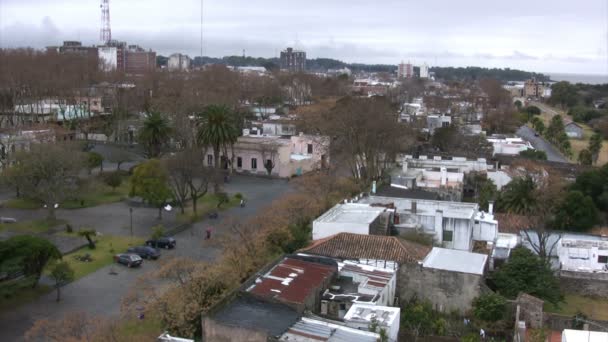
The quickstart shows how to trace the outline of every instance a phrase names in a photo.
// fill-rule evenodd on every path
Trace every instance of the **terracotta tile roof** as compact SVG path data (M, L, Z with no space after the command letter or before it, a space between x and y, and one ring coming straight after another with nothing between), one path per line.
M311 245L301 250L301 252L343 259L365 259L388 260L400 263L416 262L423 260L430 251L431 247L403 240L393 236L366 235L347 233L340 233L335 235L316 241Z
M521 230L530 229L532 225L530 221L526 216L514 214L496 213L494 217L498 222L498 228L500 233L506 233L519 234Z

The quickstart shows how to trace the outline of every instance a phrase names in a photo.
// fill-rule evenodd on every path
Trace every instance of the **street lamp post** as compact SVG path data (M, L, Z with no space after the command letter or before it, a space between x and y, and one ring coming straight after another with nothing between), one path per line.
M133 236L133 208L131 207L129 208L130 216L130 234L132 238Z

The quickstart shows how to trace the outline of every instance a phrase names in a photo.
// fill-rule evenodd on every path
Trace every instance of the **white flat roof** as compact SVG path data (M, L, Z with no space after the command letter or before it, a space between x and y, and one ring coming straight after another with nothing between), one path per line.
M343 204L338 204L332 208L315 220L317 222L327 222L350 223L372 223L380 214L387 209L383 207L373 207L367 204L351 203L345 203Z
M344 321L365 322L371 322L374 316L380 326L391 326L395 320L400 314L400 308L396 307L378 306L370 304L365 304L355 303L350 308L344 317Z
M604 342L608 341L608 333L604 332L591 331L575 330L565 329L562 334L562 341L567 342L577 342L581 341L590 342Z
M473 253L464 251L434 247L426 257L423 262L423 267L465 273L483 275L485 266L488 256L484 254Z
M443 210L443 217L462 219L473 219L478 209L478 205L474 203L455 202L445 201L426 200L403 198L380 196L367 196L361 198L358 203L372 204L374 203L389 204L393 202L398 212L407 211L411 209L411 203L416 202L417 207L415 215L430 216L436 215L437 210Z

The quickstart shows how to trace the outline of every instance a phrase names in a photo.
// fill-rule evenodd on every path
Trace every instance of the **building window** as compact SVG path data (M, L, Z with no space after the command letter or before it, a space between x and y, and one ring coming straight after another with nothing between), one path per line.
M256 158L252 158L251 161L251 169L256 170L257 168L257 160Z
M453 231L445 230L443 232L443 241L446 242L452 242L453 240Z
M604 256L600 255L598 257L598 263L602 263L607 264L608 262L608 256Z
M237 168L240 168L238 169L242 168L242 159L241 157L237 157Z
M207 157L207 162L208 166L212 166L213 164L213 156L209 154Z
M313 152L313 146L312 144L308 144L307 147L307 152L308 154L312 154Z

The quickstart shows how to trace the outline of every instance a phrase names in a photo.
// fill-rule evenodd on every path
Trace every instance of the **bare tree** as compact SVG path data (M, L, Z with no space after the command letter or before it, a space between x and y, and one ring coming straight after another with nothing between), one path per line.
M21 175L21 191L23 195L40 201L45 204L48 210L48 219L55 219L55 205L70 197L77 188L77 183L79 172L84 168L84 158L83 153L75 150L68 149L64 146L57 144L42 145L41 143L31 146L30 151L23 151L18 153L16 157L16 162L20 165Z
M275 161L278 152L279 144L273 142L261 143L261 150L260 150L265 168L269 176L271 175L273 170L275 167Z
M193 149L189 149L178 153L164 160L164 167L167 169L169 184L174 196L179 204L182 212L184 214L185 204L189 198L192 201L193 211L196 215L198 200L208 192L209 184L213 182L215 171L213 168L208 168L203 165L203 159L200 151Z

